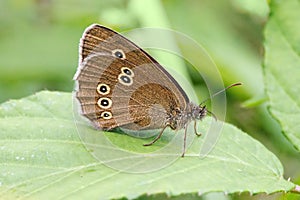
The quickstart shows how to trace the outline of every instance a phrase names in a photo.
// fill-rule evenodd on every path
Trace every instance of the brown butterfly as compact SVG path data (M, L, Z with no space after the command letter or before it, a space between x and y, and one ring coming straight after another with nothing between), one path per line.
M81 39L79 52L80 54L79 65L74 78L77 84L76 89L76 97L79 101L81 108L81 114L90 120L96 128L103 130L111 130L115 128L121 128L125 132L134 132L160 129L159 133L153 141L143 145L148 146L156 142L162 135L165 129L169 127L174 130L185 129L183 151L182 156L184 156L186 145L187 128L190 122L194 121L194 130L196 135L202 135L196 131L196 121L201 119L209 113L205 105L198 105L190 101L186 94L176 81L158 62L142 49L135 44L116 32L101 25L93 24L85 30ZM230 86L219 92L221 92L233 86L240 85L239 83Z

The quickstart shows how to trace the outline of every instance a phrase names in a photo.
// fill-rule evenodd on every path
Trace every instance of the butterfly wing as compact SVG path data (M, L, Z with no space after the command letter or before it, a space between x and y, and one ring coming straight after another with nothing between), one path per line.
M108 130L117 127L122 127L132 130L155 129L164 127L169 118L177 110L184 110L189 100L183 90L170 74L154 59L148 54L136 45L119 34L105 27L98 25L91 25L84 33L80 45L80 53L79 66L74 78L77 83L76 96L80 103L82 114L88 118L98 128Z

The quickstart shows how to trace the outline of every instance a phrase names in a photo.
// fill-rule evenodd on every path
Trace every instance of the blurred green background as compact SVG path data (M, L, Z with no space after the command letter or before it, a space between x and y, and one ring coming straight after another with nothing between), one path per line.
M93 23L98 23L119 31L124 31L141 27L156 27L167 28L178 31L190 36L207 50L219 68L225 85L236 82L243 82L242 87L228 91L228 104L227 121L234 124L261 142L279 157L285 168L285 178L291 177L295 180L299 180L300 174L299 155L282 135L280 127L270 116L267 111L267 100L264 94L264 86L262 66L263 58L263 29L269 14L267 1L261 0L157 0L62 0L0 0L0 102L23 97L41 90L51 90L71 92L74 86L72 78L77 68L79 39L87 26ZM200 77L191 76L196 91L200 93L204 86ZM191 75L192 69L188 69Z

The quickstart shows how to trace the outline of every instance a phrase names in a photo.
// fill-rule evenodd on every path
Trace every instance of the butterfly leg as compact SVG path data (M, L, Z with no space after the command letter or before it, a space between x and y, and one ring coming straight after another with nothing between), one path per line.
M187 133L187 129L188 125L187 127L186 125L184 133L184 137L183 150L181 157L184 157L186 149L186 143Z
M195 119L194 124L194 131L195 133L198 137L202 135L202 134L197 132L197 121Z
M149 143L143 144L143 146L150 146L155 143L159 138L160 140L160 138L162 135L164 131L169 125L170 124L166 124L164 127L154 140Z

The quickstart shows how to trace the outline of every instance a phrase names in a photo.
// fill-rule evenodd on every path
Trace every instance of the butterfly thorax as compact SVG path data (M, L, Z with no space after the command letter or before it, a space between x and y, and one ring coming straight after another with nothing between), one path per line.
M174 110L169 117L168 122L170 127L174 130L179 130L185 128L189 123L190 122L196 120L200 120L207 115L207 111L206 106L197 105L191 102L187 105L186 109L182 110L178 108L174 109Z

